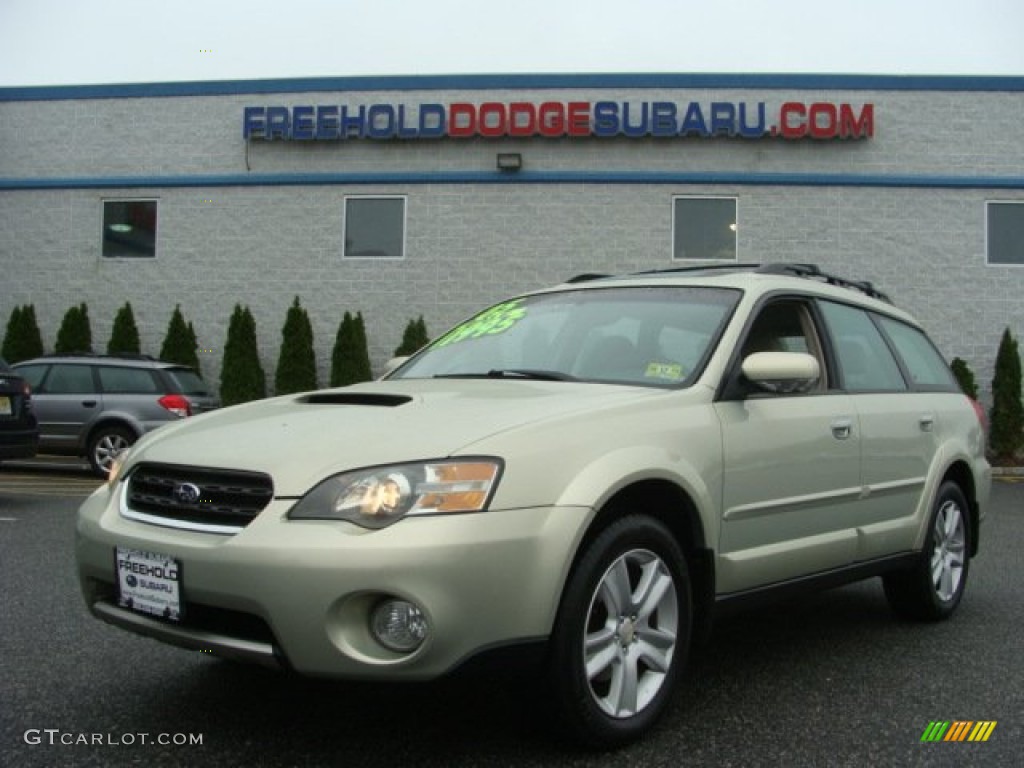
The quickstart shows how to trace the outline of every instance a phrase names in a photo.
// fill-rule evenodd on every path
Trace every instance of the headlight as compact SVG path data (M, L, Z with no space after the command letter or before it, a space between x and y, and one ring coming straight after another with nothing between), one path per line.
M409 515L428 515L485 511L495 489L503 465L496 459L473 459L468 460L446 460L386 466L352 471L330 477L308 492L289 513L291 519L322 519L345 520L367 528L378 529L386 527Z

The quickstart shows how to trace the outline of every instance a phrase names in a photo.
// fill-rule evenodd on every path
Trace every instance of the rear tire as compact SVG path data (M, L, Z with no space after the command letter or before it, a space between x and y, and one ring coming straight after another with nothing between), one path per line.
M883 577L884 590L890 606L898 615L920 621L936 621L948 618L956 609L966 588L970 559L969 506L959 486L952 482L946 482L940 487L933 506L924 546L916 564L909 569L890 573Z
M692 609L690 583L685 558L671 532L660 522L644 515L630 515L611 524L589 545L569 579L551 640L547 672L558 719L571 739L591 748L613 748L634 740L650 728L666 708L686 660L690 639Z

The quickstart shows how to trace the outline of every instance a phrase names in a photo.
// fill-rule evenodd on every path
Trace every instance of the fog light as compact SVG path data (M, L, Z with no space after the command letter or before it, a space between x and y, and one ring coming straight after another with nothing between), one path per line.
M414 604L401 599L387 599L378 604L371 615L370 624L371 631L375 639L388 649L402 653L409 653L417 649L427 637L428 625L422 610Z

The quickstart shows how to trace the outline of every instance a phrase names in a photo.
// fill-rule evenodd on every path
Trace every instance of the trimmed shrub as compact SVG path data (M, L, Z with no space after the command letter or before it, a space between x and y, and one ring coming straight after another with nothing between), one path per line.
M69 308L63 319L56 339L55 352L62 355L92 352L92 335L87 306L83 301L79 306Z
M964 393L974 400L978 400L978 391L974 374L966 362L966 361L956 356L951 363L951 369L960 387Z
M191 323L187 324L180 310L180 305L176 305L168 325L167 331L160 350L159 359L191 367L198 373L200 372L198 355L197 350L198 346Z
M344 386L372 379L365 329L361 313L353 317L347 310L340 324L333 349L330 386Z
M417 320L410 320L405 329L401 343L394 351L394 356L408 356L413 354L423 347L427 345L430 341L422 314Z
M263 398L266 394L266 383L265 374L259 360L255 321L248 307L243 308L236 304L230 320L222 361L220 390L222 405L228 406Z
M275 394L280 395L317 389L317 376L312 326L306 311L301 305L297 295L287 313L285 323L282 329L282 340L275 377Z
M1024 444L1024 404L1022 400L1021 364L1017 342L1006 327L999 346L992 383L993 404L990 414L990 430L989 437L990 447L997 461L1006 463L1014 461Z
M0 357L4 358L8 363L12 364L37 357L44 353L43 343L36 319L34 305L16 306L12 311L6 329L2 346L0 350Z
M107 355L137 355L141 354L139 335L130 301L126 303L117 313L113 325L111 337L107 346Z

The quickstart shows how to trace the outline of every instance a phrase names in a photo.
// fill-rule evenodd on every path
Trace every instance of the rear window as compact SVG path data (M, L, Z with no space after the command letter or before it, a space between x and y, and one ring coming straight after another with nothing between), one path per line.
M163 370L172 380L179 391L183 394L199 396L208 396L210 393L208 388L204 381L193 370L185 368L170 368Z

